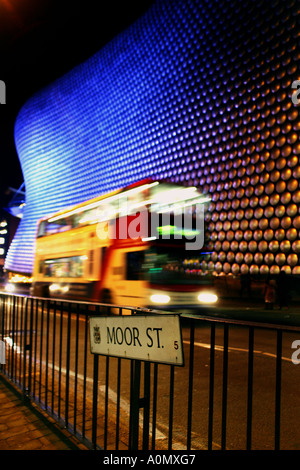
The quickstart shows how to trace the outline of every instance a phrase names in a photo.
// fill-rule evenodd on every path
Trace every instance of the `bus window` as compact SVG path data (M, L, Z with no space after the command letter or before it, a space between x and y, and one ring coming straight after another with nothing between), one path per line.
M75 256L71 257L50 259L44 261L45 265L45 277L54 277L58 278L63 277L70 277L74 278L83 276L83 264L86 257L84 256Z
M38 230L37 237L41 237L45 235L46 229L46 221L42 221L39 225Z
M126 279L129 280L143 280L143 271L144 255L144 251L138 251L136 252L128 252L126 255Z
M150 283L183 284L197 284L207 282L212 282L208 272L204 273L202 269L202 262L205 261L207 253L199 253L192 259L188 258L186 252L183 248L168 246L170 247L154 246L147 252L144 267L148 279ZM206 274L205 278L202 274Z

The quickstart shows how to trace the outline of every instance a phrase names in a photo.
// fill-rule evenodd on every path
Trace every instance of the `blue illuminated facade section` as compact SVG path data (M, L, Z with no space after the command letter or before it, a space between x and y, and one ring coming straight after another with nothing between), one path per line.
M32 273L34 254L34 241L38 219L61 209L148 177L160 178L195 186L212 198L208 218L213 253L212 260L218 272L265 272L286 265L296 272L299 265L297 240L300 223L295 212L290 217L287 212L300 202L298 156L300 148L297 132L300 127L297 109L291 103L290 94L291 82L297 78L297 67L290 62L299 54L296 31L298 12L291 13L283 0L278 2L279 9L274 9L269 1L258 2L177 0L159 0L145 15L96 54L32 97L21 109L15 124L15 141L23 172L26 188L26 206L23 217L6 259L6 269L24 273ZM290 225L282 226L285 215L291 218ZM284 251L279 245L284 238L288 243ZM277 241L279 248L271 250L270 243ZM283 214L275 213L280 204L284 209ZM284 231L283 239L276 235L279 229Z

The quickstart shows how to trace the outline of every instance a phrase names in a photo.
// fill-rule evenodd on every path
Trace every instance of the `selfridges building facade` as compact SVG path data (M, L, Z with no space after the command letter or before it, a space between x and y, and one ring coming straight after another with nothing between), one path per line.
M23 171L26 188L26 206L24 214L6 259L6 269L22 273L32 273L37 219L62 208L88 199L148 177L168 180L196 187L212 199L207 205L206 218L211 255L203 269L211 269L217 274L276 274L282 269L294 274L300 274L300 191L299 184L300 170L299 109L292 99L293 83L300 78L300 5L296 0L261 1L205 0L159 0L145 15L96 54L32 97L20 110L15 126L15 142ZM197 261L197 252L192 255Z

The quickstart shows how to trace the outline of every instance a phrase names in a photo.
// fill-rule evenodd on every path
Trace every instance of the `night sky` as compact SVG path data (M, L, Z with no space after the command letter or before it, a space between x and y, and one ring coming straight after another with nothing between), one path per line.
M0 206L6 203L9 198L5 193L7 186L18 188L23 181L22 173L14 145L14 122L17 114L22 105L33 93L59 77L78 64L85 60L101 48L114 37L137 19L153 4L153 0L143 0L139 2L131 0L112 0L108 1L76 0L71 1L59 0L0 0L0 79L6 83L6 104L0 107L0 153L1 159L0 182Z

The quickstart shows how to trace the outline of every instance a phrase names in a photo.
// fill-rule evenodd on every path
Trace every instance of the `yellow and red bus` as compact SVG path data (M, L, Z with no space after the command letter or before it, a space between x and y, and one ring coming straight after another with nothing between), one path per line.
M37 227L36 248L32 287L32 294L38 296L92 301L117 305L146 308L163 308L168 310L174 308L195 308L204 303L213 303L218 300L213 288L213 277L206 269L207 254L203 247L204 222L203 207L207 199L194 188L156 181L143 181L136 184L65 209L40 220ZM197 210L201 212L201 217L196 214Z

